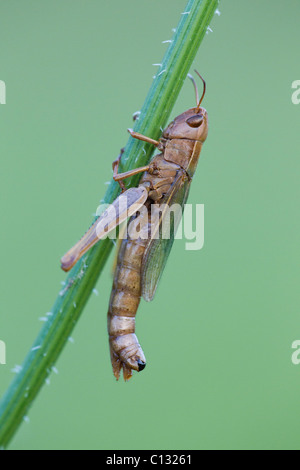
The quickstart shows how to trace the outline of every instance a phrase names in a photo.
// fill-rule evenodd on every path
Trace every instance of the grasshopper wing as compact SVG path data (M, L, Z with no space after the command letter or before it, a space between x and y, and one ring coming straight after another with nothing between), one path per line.
M158 206L159 214L155 217L156 221L151 223L151 238L147 246L143 257L141 277L142 295L145 300L149 301L153 300L158 284L165 266L172 247L177 229L182 217L182 213L184 209L184 205L187 199L189 191L190 183L185 173L180 172L174 182L169 191L164 197L160 205Z
M136 212L141 208L147 199L148 195L147 189L142 185L136 188L130 188L122 194L110 205L106 209L74 247L73 247L65 254L61 260L61 266L64 271L69 271L84 254L101 239L113 230L125 220Z

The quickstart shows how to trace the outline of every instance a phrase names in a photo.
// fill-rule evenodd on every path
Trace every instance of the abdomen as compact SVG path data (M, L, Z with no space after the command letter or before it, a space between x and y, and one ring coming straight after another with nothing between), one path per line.
M132 376L132 369L140 371L146 366L146 360L142 349L135 334L135 317L140 302L141 292L141 266L147 240L138 239L134 240L128 238L123 240L119 251L117 265L114 277L113 287L110 300L108 315L108 327L110 350L113 372L118 380L122 366L123 370L124 379L127 380Z

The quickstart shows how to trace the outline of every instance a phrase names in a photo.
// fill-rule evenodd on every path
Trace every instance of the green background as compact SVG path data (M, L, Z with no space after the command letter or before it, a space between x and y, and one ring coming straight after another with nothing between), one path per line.
M221 1L221 16L214 15L211 33L206 36L194 64L207 80L207 93L204 104L209 113L210 129L192 186L189 203L205 203L205 246L200 252L185 251L184 240L176 241L154 302L140 304L136 329L148 361L146 370L126 383L116 382L111 372L106 327L106 315L111 286L112 255L97 286L100 295L93 295L73 333L74 344L68 344L57 364L59 375L52 374L50 386L45 385L29 412L30 423L23 423L10 447L19 449L300 449L299 412L300 366L292 365L292 342L300 338L299 313L299 169L299 129L300 107L292 104L292 81L299 79L300 1ZM23 1L11 0L0 4L0 79L7 83L7 104L0 106L1 271L0 338L7 343L7 365L0 365L0 395L9 385L15 363L20 365L43 324L38 320L50 310L65 277L59 267L59 258L86 230L111 177L111 164L128 138L126 129L132 126L132 114L142 106L156 69L152 64L160 62L173 31L186 5L186 0L141 2L137 0L107 2L87 0ZM173 111L172 118L194 104L194 90L187 80Z

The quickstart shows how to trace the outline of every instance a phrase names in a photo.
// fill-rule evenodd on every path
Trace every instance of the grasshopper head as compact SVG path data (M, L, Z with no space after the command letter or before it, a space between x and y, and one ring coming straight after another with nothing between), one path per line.
M208 131L207 111L200 106L206 91L206 85L205 81L199 73L195 71L201 79L203 83L203 92L199 101L198 89L194 79L190 74L189 77L193 82L195 90L197 106L188 110L175 118L165 130L163 134L163 138L168 139L186 139L195 141L199 141L203 143L206 139Z
M208 124L207 111L201 107L192 108L183 113L175 118L164 131L163 138L168 139L184 139L195 140L203 142L205 141L207 136L208 130Z

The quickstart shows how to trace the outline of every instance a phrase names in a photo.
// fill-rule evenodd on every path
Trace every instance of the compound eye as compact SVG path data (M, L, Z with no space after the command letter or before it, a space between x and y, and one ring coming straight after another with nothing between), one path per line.
M192 116L186 120L186 122L190 127L195 128L200 127L200 126L202 123L204 118L202 114L198 114L193 116Z

